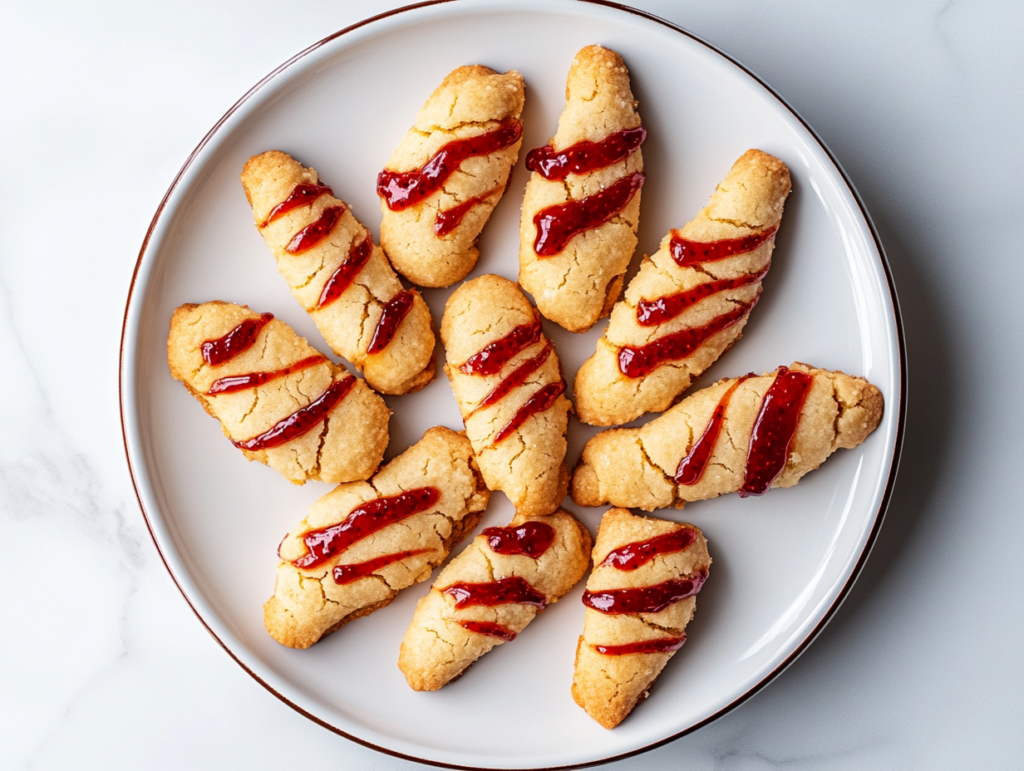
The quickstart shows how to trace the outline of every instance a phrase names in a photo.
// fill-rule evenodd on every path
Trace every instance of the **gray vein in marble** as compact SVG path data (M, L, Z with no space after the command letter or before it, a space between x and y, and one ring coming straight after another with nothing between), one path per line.
M943 47L953 61L955 74L959 77L963 77L962 67L963 63L957 51L955 42L948 28L951 24L950 14L954 6L954 0L947 0L938 10L935 15L934 20L939 39Z
M0 526L9 538L12 531L30 523L39 538L29 545L27 559L32 565L47 564L51 559L46 536L51 531L70 528L88 540L80 545L97 555L96 546L115 568L122 596L103 598L102 605L119 607L118 629L119 649L111 652L114 660L95 673L67 702L60 717L46 729L41 737L19 736L27 768L87 692L127 658L130 652L128 633L130 605L137 589L139 575L146 565L141 528L127 521L125 501L113 501L86 452L77 449L58 423L28 351L17 334L7 285L0 282L0 351L8 371L20 379L10 385L9 396L0 403L0 422L4 439L0 454ZM79 589L75 564L57 564L52 568L67 572L72 589ZM88 596L73 598L79 602L91 602ZM33 750L24 746L30 742L35 745Z
M723 752L716 752L714 756L714 769L724 771L754 771L758 769L819 769L833 766L838 761L851 760L875 749L876 745L863 744L849 749L822 753L812 753L788 756L774 756L764 751L747 751L731 748Z
M4 319L0 333L3 337L0 346L8 371L21 372L27 386L19 396L29 396L27 404L20 399L4 402L1 413L7 449L0 458L0 516L21 520L56 516L75 523L85 534L112 547L126 568L133 573L145 564L139 531L134 532L126 521L124 501L111 502L86 454L74 447L67 435L57 423L41 382L28 353L17 334L7 287L0 282L0 303ZM31 431L19 431L6 412L18 409L20 421L31 427ZM7 457L12 448L21 448L13 458Z

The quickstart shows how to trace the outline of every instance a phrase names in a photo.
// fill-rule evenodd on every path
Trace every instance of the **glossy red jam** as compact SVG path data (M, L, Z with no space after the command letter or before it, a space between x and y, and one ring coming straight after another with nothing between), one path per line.
M346 210L345 206L332 206L324 209L317 220L298 231L284 249L290 254L298 255L311 249L328 237Z
M789 455L789 448L798 426L801 410L813 381L812 375L782 367L766 393L750 439L743 487L739 492L741 497L764 494L785 468Z
M312 429L327 417L333 408L340 403L356 383L355 377L349 377L342 380L334 381L320 397L277 423L268 430L257 436L247 440L232 442L237 447L244 450L255 451L275 448L304 434Z
M676 651L684 645L686 639L685 635L681 637L672 637L641 641L620 645L609 646L599 645L591 646L600 654L614 656L636 654L662 653Z
M674 233L670 245L670 252L676 263L682 267L707 262L716 261L754 250L773 236L777 230L778 225L758 234L734 239L724 239L712 242L697 242L684 239Z
M545 595L537 591L522 577L514 576L487 583L476 583L458 582L440 590L453 598L457 609L474 606L493 606L507 604L522 604L531 605L543 609L547 603Z
M643 126L612 133L599 143L585 140L557 152L550 144L533 150L527 154L526 165L529 170L534 171L549 180L563 180L570 174L582 174L592 172L623 160L637 150L646 139L647 133Z
M384 170L377 177L377 192L391 211L400 211L420 203L441 188L447 180L465 160L471 157L488 155L508 147L519 141L522 135L522 125L518 120L510 119L488 132L467 138L450 141L441 148L422 167L404 172Z
M609 552L599 566L609 566L624 571L633 571L652 561L656 556L683 551L691 545L696 537L694 531L686 527L646 540L630 543Z
M497 638L507 642L514 640L517 636L517 633L499 624L493 622L466 620L460 620L458 623L464 628L470 631L488 636Z
M524 555L537 560L550 547L554 540L556 535L555 529L549 524L535 521L528 521L520 525L501 528L493 527L485 529L482 534L487 540L489 548L495 553L505 555Z
M762 280L768 272L767 266L761 272L730 279L715 280L698 285L686 291L651 300L641 300L637 305L636 318L640 326L655 326L671 320L701 300L721 292L735 289L754 284Z
M206 394L210 396L233 393L250 389L308 368L326 361L325 357L318 354L302 359L287 367L275 371L250 373L220 378L213 382Z
M436 216L433 228L435 234L441 237L448 235L458 227L467 213L475 206L502 190L498 187L479 196L473 197L451 208L439 211Z
M532 415L549 409L558 397L565 389L565 383L562 381L544 386L532 395L522 406L505 426L497 432L493 441L495 445L510 436L524 424Z
M478 410L498 403L513 390L524 383L531 374L541 367L549 357L553 348L548 344L538 355L525 361L496 386L492 391L485 396L476 409Z
M364 562L335 566L332 572L335 583L339 585L347 584L368 576L389 565L417 555L433 551L432 549L417 549L398 552L381 556Z
M318 302L318 308L323 308L338 299L351 285L355 278L366 265L373 251L373 243L369 233L365 239L353 246L347 257L332 274L325 284Z
M586 606L606 614L649 613L657 613L682 600L697 595L707 577L707 570L686 578L673 579L653 586L600 591L596 592L584 591L583 602Z
M246 319L222 337L203 342L200 347L202 357L207 364L213 366L222 364L240 354L252 346L262 328L274 318L273 314L265 313L257 319Z
M520 352L540 339L541 331L541 325L539 320L526 324L518 326L507 335L487 345L480 351L472 356L459 366L459 370L465 374L487 376L499 373L506 363L512 359Z
M707 340L714 335L732 326L745 317L759 300L756 296L751 302L737 306L703 326L685 329L662 337L644 346L634 347L625 346L620 348L618 356L619 369L625 377L636 378L648 375L667 361L676 361L690 356Z
M533 220L538 230L533 249L539 257L548 257L561 253L571 239L581 233L604 224L625 208L642 186L645 178L643 173L636 172L621 179L594 195L545 208L533 216Z
M410 490L394 496L375 499L354 508L342 522L328 527L308 532L302 537L308 553L291 563L300 568L311 569L321 565L350 546L387 526L429 509L439 501L440 492L434 487L423 487Z
M754 375L750 373L737 379L725 392L717 405L707 426L701 436L696 440L686 456L681 459L674 477L679 484L688 486L696 484L703 475L720 433L726 410L733 394L742 383Z
M278 219L294 209L309 205L321 196L333 194L332 188L325 185L298 184L286 199L273 208L265 220L258 226L263 229L272 222Z
M377 354L386 349L393 339L401 322L413 307L414 297L410 291L403 291L394 296L384 307L367 350L367 354Z

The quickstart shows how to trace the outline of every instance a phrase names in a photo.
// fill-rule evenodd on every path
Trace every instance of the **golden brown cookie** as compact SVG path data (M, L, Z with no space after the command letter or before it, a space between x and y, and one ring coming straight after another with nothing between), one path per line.
M791 185L789 171L781 160L757 150L750 150L737 160L704 209L681 230L669 232L652 258L645 258L637 275L632 279L622 301L615 304L609 324L594 353L581 367L574 381L575 402L580 420L595 426L623 425L647 412L662 412L738 339L761 292L761 283L770 265L775 235Z
M355 218L348 205L334 196L331 188L320 181L317 173L281 151L271 151L249 158L240 177L257 226L297 301L310 315L334 352L352 362L376 391L389 394L402 394L418 390L433 379L435 372L435 340L429 308L416 290L404 290L379 246L374 245L369 231Z
M582 578L589 563L591 539L585 527L569 513L561 509L550 515L532 518L517 514L507 528L488 528L442 571L428 595L421 599L402 643L398 665L412 688L418 691L436 691L465 671L474 661L497 645L514 640L545 606L557 601Z
M737 492L743 496L762 494L772 487L789 487L826 460L836 449L857 447L879 424L883 410L882 392L862 378L796 363L764 375L725 379L684 399L662 416L640 428L601 431L586 444L572 480L572 498L580 505L595 506L607 503L650 510Z
M594 569L589 577L583 600L587 607L583 633L578 642L572 691L573 699L604 728L615 728L650 692L650 688L673 654L686 642L685 628L694 615L696 597L708 575L711 560L703 534L695 526L636 516L624 509L613 509L603 515L593 553Z
M524 517L553 513L564 497L568 486L568 471L564 463L568 414L572 406L564 394L565 387L557 354L549 340L544 336L538 315L514 281L487 274L464 284L449 297L442 320L441 335L448 361L445 367L485 480L490 490L502 490Z
M167 348L170 371L221 425L226 436L249 458L271 466L295 484L313 480L337 483L365 479L377 469L387 445L390 412L381 398L364 383L327 359L284 323L273 318L272 314L259 314L245 307L223 302L209 302L201 305L187 304L177 308L171 320Z
M452 546L475 528L490 496L478 473L466 436L441 426L428 430L422 439L380 470L370 481L342 485L313 503L306 518L285 537L278 549L279 563L274 595L264 606L264 619L267 632L281 644L295 648L308 648L324 635L389 604L400 590L428 578L432 570L446 558Z
M476 241L505 190L521 146L522 128L519 120L524 104L524 83L516 70L501 74L481 65L459 67L448 75L422 107L414 124L378 176L377 189L382 201L381 245L396 270L415 284L428 287L446 287L465 277L475 267L479 254Z
M627 68L617 53L596 45L583 48L574 59L567 78L566 103L556 133L547 146L529 152L526 165L533 171L523 201L520 232L520 284L533 296L541 313L570 331L583 332L608 313L621 292L623 278L636 246L643 170L640 146L647 134L636 111Z

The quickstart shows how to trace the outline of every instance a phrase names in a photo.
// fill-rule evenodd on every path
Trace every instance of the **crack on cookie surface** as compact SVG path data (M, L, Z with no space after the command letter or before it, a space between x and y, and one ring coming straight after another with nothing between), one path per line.
M652 460L644 444L643 438L641 434L637 433L635 440L637 446L640 450L643 463L660 474L665 482L671 486L673 493L673 498L677 497L677 484L673 476L668 473L658 464Z
M317 450L313 467L310 474L318 479L320 476L322 455L328 433L329 433L331 417L329 413L323 422L323 426L320 433Z

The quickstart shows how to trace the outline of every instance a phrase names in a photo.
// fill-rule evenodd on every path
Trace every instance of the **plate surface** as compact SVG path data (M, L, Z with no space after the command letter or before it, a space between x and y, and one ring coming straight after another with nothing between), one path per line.
M888 497L900 441L903 403L901 332L884 258L862 207L832 159L801 120L757 79L714 49L666 23L611 7L575 2L465 2L407 9L349 29L303 52L253 89L211 132L186 164L159 210L143 247L128 304L122 348L122 414L128 458L142 509L169 571L204 624L243 667L275 693L318 722L378 749L432 763L493 768L532 768L594 763L646 748L700 725L742 700L795 658L837 607L867 555ZM166 369L165 342L170 315L180 303L221 299L272 312L324 351L328 349L311 321L292 299L255 227L237 176L247 157L278 148L315 167L378 237L375 177L430 92L452 68L469 62L522 72L527 84L524 152L548 141L563 106L565 74L577 49L596 42L619 51L627 62L648 134L638 253L652 253L665 233L694 216L735 159L750 146L778 155L790 166L794 182L762 299L741 341L705 375L703 382L798 361L868 377L884 393L887 411L878 430L857 450L839 452L796 487L743 501L733 495L656 515L697 524L707 535L714 565L683 649L664 671L649 700L615 731L605 731L575 705L569 693L576 640L583 622L582 585L536 620L518 640L481 659L466 676L436 694L413 693L396 667L398 648L414 607L430 583L407 589L392 605L301 652L279 646L262 629L262 603L272 594L278 541L331 486L294 487L270 468L248 463ZM444 374L418 394L387 399L392 410L390 459L435 424L461 428L459 413ZM517 275L519 205L528 174L520 158L510 188L480 240L482 259L473 274ZM547 323L569 380L592 351L605 322L586 335L573 335ZM504 496L496 493L481 527L506 523L514 513ZM571 422L568 460L571 465L595 429ZM451 290L425 290L437 322ZM595 533L601 513L567 504Z

